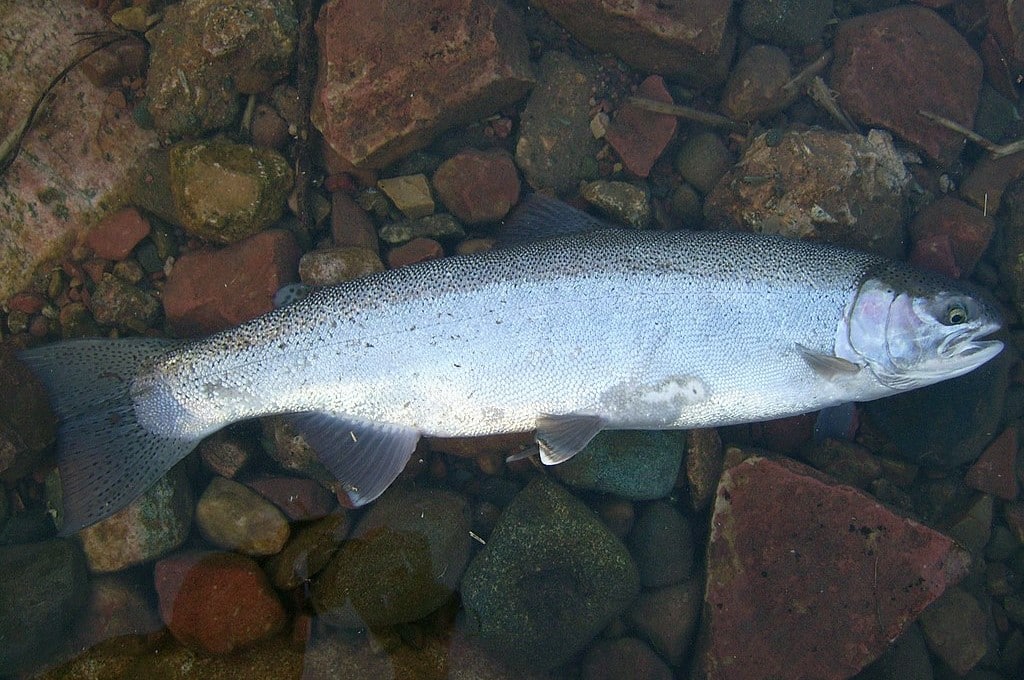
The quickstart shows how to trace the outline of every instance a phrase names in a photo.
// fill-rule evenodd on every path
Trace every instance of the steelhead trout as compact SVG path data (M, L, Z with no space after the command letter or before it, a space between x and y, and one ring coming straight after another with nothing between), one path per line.
M826 245L745 233L614 230L559 202L534 199L518 221L525 230L550 227L563 234L491 251L421 263L316 290L304 299L202 340L178 341L133 338L63 342L27 350L18 355L45 383L60 421L58 462L64 488L65 535L107 517L140 495L205 436L236 420L285 413L343 485L352 506L377 498L402 470L422 434L457 437L535 430L542 462L552 465L574 456L602 429L667 429L709 427L786 417L852 401L871 400L965 374L999 354L1004 344L986 337L1001 327L999 311L982 295L963 285L880 257Z

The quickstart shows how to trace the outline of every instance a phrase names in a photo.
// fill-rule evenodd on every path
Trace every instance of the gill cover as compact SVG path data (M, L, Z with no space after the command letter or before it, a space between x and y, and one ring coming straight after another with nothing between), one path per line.
M995 307L978 294L955 289L955 284L937 278L925 277L909 291L877 278L866 279L861 285L851 309L848 327L849 346L884 385L901 390L924 385L965 374L997 355L1003 348L1002 341L982 339L1001 328L1000 316Z

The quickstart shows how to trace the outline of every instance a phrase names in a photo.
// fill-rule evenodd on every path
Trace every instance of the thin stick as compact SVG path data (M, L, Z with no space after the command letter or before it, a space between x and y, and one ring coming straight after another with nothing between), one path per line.
M794 96L798 93L799 89L809 82L813 78L818 75L827 67L833 56L832 51L826 51L815 60L806 66L785 85L781 88L790 95Z
M630 95L625 102L655 113L670 115L700 123L717 128L723 128L737 132L745 132L750 128L743 124L721 115L708 112L685 106Z
M1005 144L997 144L977 133L947 118L926 110L919 110L919 114L941 126L962 135L987 151L996 159L1024 150L1024 138Z
M836 101L834 95L820 76L815 76L812 80L808 87L808 95L816 104L822 108L838 123L849 132L859 134L860 132L856 126L842 110Z

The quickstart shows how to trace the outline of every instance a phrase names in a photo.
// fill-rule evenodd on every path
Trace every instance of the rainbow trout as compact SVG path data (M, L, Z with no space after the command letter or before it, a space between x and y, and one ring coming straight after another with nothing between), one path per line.
M24 351L19 356L45 383L60 421L58 457L65 502L65 535L106 517L137 497L209 434L234 421L285 413L341 483L353 507L372 501L400 474L421 435L460 437L534 430L542 462L552 465L574 456L602 429L666 429L710 427L785 417L852 401L871 400L965 374L998 355L1004 344L987 337L1001 327L999 311L983 296L962 284L872 255L820 244L745 233L614 230L559 202L533 200L519 221L525 229L554 226L562 235L481 253L430 261L315 290L307 298L200 341L136 339L67 341Z

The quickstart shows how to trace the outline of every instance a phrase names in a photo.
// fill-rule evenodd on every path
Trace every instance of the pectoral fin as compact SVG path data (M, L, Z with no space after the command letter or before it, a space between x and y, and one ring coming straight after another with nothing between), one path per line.
M585 447L597 433L606 427L604 419L598 416L579 414L570 414L566 415L542 415L536 419L536 439L539 446L541 459L544 464L551 465L563 462L569 459Z
M369 422L324 412L305 412L287 415L287 419L306 439L321 461L341 483L352 507L359 507L376 499L400 474L414 451L420 435L417 430L399 425Z
M814 372L825 378L830 380L842 375L852 375L857 373L861 370L861 366L842 358L817 352L797 343L795 347L801 356Z

